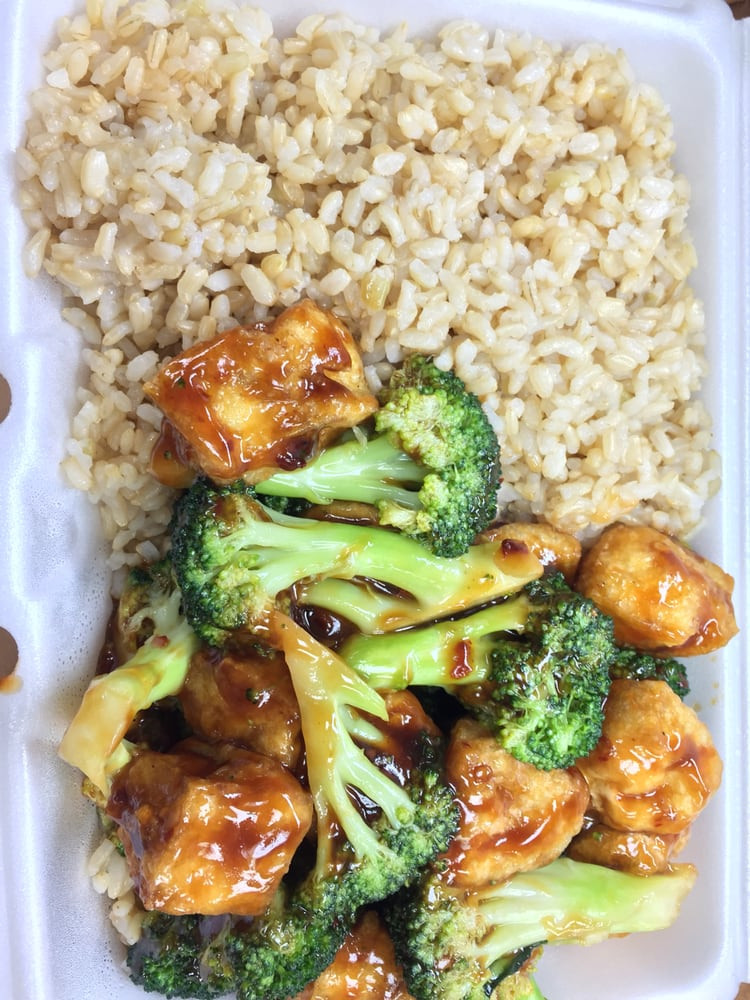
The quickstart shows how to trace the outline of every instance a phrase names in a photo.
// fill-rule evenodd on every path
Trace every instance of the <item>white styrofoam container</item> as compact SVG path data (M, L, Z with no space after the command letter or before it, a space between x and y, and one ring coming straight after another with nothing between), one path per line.
M25 279L19 262L25 231L14 203L13 151L22 138L28 90L43 79L39 57L52 41L54 18L74 12L75 0L1 0L0 77L4 94L0 183L5 208L0 264L5 289L0 301L0 372L10 384L13 405L0 430L0 622L17 640L22 690L0 698L0 993L11 1000L127 1000L143 996L120 968L122 955L84 871L94 838L93 812L78 793L78 776L56 758L56 747L92 671L108 611L108 581L95 513L84 498L65 487L58 470L79 373L79 336L59 318L60 291L49 282ZM278 31L289 30L308 12L345 10L365 22L392 25L407 17L414 32L433 29L450 18L465 17L570 43L594 39L624 48L640 78L658 87L672 108L677 144L676 165L692 182L691 224L700 259L693 283L705 303L711 371L705 392L715 418L717 445L724 458L724 486L694 544L736 577L736 611L746 628L748 533L745 500L750 494L750 456L747 439L750 359L750 180L750 22L735 23L722 0L429 0L408 10L401 0L381 0L375 7L358 0L266 0ZM693 700L713 733L726 765L722 789L696 824L685 858L697 864L701 875L675 926L668 931L582 948L548 949L540 967L539 981L550 1000L733 1000L740 981L750 979L750 852L747 641L744 631L725 651L692 666Z

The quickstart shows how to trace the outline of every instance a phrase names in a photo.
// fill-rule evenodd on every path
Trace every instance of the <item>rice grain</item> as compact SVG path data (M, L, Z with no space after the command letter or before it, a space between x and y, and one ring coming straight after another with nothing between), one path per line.
M435 38L412 38L403 24L387 34L346 18L311 15L287 38L278 38L265 11L226 0L204 0L199 14L194 4L161 0L87 0L86 13L60 22L58 43L45 57L47 84L32 95L25 140L18 152L20 204L30 230L23 265L31 276L43 269L66 287L65 317L82 332L88 369L63 466L67 478L99 505L117 568L161 549L171 493L151 480L146 469L160 419L143 397L141 381L163 359L234 324L262 320L307 294L337 311L359 339L373 390L409 351L432 353L442 368L453 368L480 397L499 435L503 456L505 516L539 516L564 529L581 533L623 517L643 521L682 536L692 533L720 479L710 420L698 394L706 372L702 308L687 282L697 260L686 226L690 187L673 167L674 139L668 110L655 90L636 81L624 55L592 43L569 49L460 20L445 25Z

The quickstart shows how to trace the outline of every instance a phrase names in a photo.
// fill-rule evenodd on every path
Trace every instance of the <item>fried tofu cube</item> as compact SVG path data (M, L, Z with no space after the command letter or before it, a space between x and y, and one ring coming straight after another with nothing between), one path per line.
M362 361L352 334L336 316L305 299L281 313L272 323L237 327L192 347L165 364L144 387L145 394L162 410L170 429L165 438L172 439L171 452L179 452L179 462L189 463L216 481L230 481L243 477L254 483L281 469L291 469L306 463L337 432L362 422L377 409L377 401L367 388ZM151 469L163 482L174 476L157 441Z
M591 812L599 821L616 830L645 832L660 835L680 834L691 824L721 784L722 763L709 731L693 710L678 697L664 681L618 679L613 681L606 703L604 725L600 741L590 755L576 762L591 791Z
M582 558L575 587L613 618L616 640L654 653L680 657L711 652L725 645L738 631L732 603L733 579L719 567L674 539L648 526L617 524L605 531Z
M179 697L184 716L193 733L200 739L210 743L231 743L273 758L288 768L294 768L302 753L301 725L298 706L290 674L282 655L276 652L262 653L256 650L232 650L219 654L213 649L203 648L192 657L190 668Z
M443 879L463 889L477 888L504 880L516 873L541 867L558 857L581 829L589 799L587 784L576 768L542 771L515 758L502 748L488 729L476 721L462 718L453 728L446 756L446 777L455 789L460 812L459 829L444 857L447 863Z
M145 907L173 914L234 914L252 916L265 912L312 820L312 799L291 773L272 759L241 748L199 748L189 740L172 753L141 752L116 776L106 810L118 825L136 890Z
M295 999L298 1000L412 1000L404 982L402 970L396 959L394 946L383 923L374 911L366 911L359 919L335 956L331 965Z

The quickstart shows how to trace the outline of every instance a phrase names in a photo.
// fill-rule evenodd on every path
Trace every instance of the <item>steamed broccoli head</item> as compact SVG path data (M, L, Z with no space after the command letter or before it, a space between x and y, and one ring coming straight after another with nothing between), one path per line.
M653 680L663 680L683 700L690 692L687 669L683 661L672 658L659 658L631 647L625 646L618 648L610 665L610 674L612 679Z
M642 876L563 858L533 871L518 873L506 881L464 893L442 882L438 868L428 871L417 886L405 889L388 902L384 913L409 990L417 1000L486 1000L495 986L527 959L528 949L543 944L596 942L611 936L663 929L675 921L683 900L695 882L695 869L690 865L675 865L665 874Z
M441 371L430 359L414 354L397 369L381 395L381 407L374 416L374 432L368 436L361 427L355 437L324 449L312 462L297 470L276 474L256 487L262 495L301 497L315 503L329 503L334 500L356 501L375 505L380 523L392 527L420 541L439 556L454 557L466 551L478 533L485 529L496 515L500 468L498 439L479 401L454 373Z
M491 523L497 513L497 493L501 474L500 457L497 437L478 398L468 391L462 380L454 372L440 370L432 360L420 355L411 355L395 370L381 397L381 407L375 414L375 428L428 470L419 493L420 509L410 512L395 503L380 505L380 520L412 535L443 555L453 556L465 551L478 533Z
M501 745L517 758L545 770L569 766L594 748L602 732L604 701L610 686L609 664L616 653L611 619L597 610L593 603L570 589L561 574L553 574L527 584L520 593L465 615L384 635L353 635L341 645L340 656L377 688L399 688L411 685L444 687L492 729Z
M610 686L609 664L614 651L613 622L588 599L571 590L559 573L528 584L525 592L530 604L527 620L520 633L495 641L491 655L491 681L486 702L477 701L477 715L494 728L501 744L517 758L546 770L569 766L594 748L602 732L604 703Z
M170 528L171 556L183 596L185 612L192 625L206 642L221 647L230 631L244 628L267 607L274 596L263 589L259 558L254 551L244 552L240 542L245 524L254 529L265 516L251 489L242 480L219 487L205 478L198 478L178 499L174 506Z
M226 995L233 989L234 975L228 960L218 943L225 940L230 928L229 919L196 915L174 916L152 910L144 918L139 939L128 948L127 961L131 979L146 991L159 993L167 998L180 997L191 997L203 1000Z

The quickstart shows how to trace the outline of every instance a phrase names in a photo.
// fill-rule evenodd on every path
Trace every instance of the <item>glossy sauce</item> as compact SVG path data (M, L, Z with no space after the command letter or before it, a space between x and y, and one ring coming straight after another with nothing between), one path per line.
M0 694L14 694L21 690L22 684L21 678L14 672L6 676L0 678Z
M352 932L348 935L330 967L298 996L297 1000L411 1000L395 957L393 943L374 912L367 912L359 919Z
M348 637L356 632L356 628L343 617L313 605L305 604L294 604L292 610L293 619L320 642L333 649L338 649Z
M149 471L160 483L175 489L187 488L195 477L195 466L191 450L186 440L166 418L164 418L150 457Z
M451 652L451 658L452 664L450 672L450 676L455 680L460 680L470 675L473 671L472 650L472 643L468 640L460 640L453 645Z
M152 472L163 480L180 483L184 465L196 465L213 479L230 481L251 472L295 469L310 459L318 447L321 431L327 427L347 426L365 419L378 405L355 369L352 336L335 317L306 300L285 311L272 323L235 328L183 352L165 365L144 387L146 394L162 411L171 427L164 427L153 453Z
M135 757L115 778L106 813L119 824L137 890L147 908L157 908L173 914L190 913L255 915L265 910L310 823L313 812L309 797L279 764L248 751L227 751L202 748L200 753L187 748L168 754L145 751Z
M573 796L562 799L550 799L545 809L516 815L512 825L494 829L485 822L484 811L489 810L502 816L502 804L488 800L486 792L489 776L484 767L472 769L471 776L456 789L456 798L461 814L459 834L450 845L446 853L449 863L447 883L465 884L473 878L465 863L480 854L515 855L522 859L527 854L545 851L545 840L553 844L558 843L559 831L574 825L581 810L580 800ZM461 831L469 831L469 839L460 837Z

